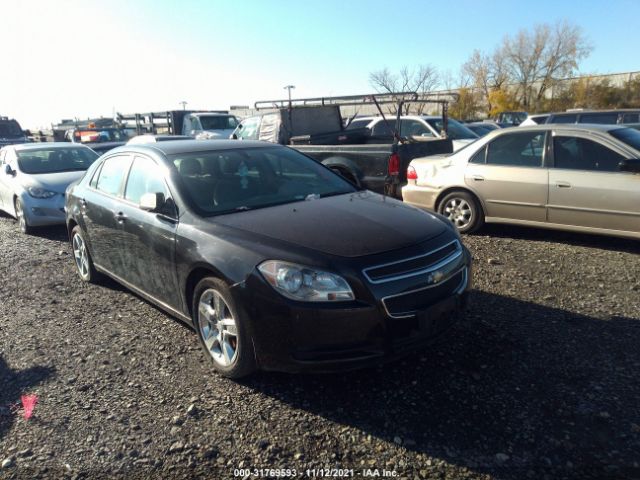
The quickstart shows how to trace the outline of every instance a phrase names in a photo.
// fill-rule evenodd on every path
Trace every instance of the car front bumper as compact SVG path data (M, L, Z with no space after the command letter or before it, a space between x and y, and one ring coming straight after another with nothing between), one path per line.
M294 372L328 372L355 369L399 358L436 340L446 332L458 321L466 304L472 277L470 253L465 248L464 281L448 294L427 305L423 305L415 314L401 318L393 317L389 314L381 298L372 303L357 301L340 304L312 304L290 301L275 293L270 286L256 276L251 278L248 283L232 289L237 304L241 305L253 339L258 364L261 369Z
M66 220L64 195L58 194L51 198L47 199L41 199L32 197L26 193L21 196L24 212L28 225L36 227L41 226L64 225Z

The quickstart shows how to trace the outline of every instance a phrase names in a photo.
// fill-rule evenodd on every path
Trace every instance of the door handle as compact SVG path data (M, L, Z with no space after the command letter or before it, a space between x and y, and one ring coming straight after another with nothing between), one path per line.
M559 188L571 188L571 184L567 182L556 182L556 186Z
M127 218L127 216L122 212L117 212L114 216L114 217L118 223L122 224Z
M472 179L475 181L483 181L486 179L483 176L479 175L472 175Z

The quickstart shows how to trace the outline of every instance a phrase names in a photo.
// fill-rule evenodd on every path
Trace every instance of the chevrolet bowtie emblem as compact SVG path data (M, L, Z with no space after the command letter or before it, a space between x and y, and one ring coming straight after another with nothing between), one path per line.
M445 275L442 271L437 271L430 273L428 277L428 283L431 284L435 284L439 283L443 279Z

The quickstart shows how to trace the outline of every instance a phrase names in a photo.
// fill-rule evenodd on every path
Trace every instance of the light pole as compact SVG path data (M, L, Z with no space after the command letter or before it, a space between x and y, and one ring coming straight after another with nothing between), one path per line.
M184 111L186 108L186 104L189 103L185 101L182 101L178 103L181 104L183 108Z
M296 88L295 87L294 85L288 85L283 88L288 90L288 94L289 104L291 107L291 90Z

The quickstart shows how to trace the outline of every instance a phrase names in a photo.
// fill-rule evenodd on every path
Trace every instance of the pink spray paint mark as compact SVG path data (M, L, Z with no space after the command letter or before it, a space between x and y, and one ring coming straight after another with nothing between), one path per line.
M37 395L22 395L21 400L24 412L23 413L24 418L27 420L31 417L36 404L38 400Z

